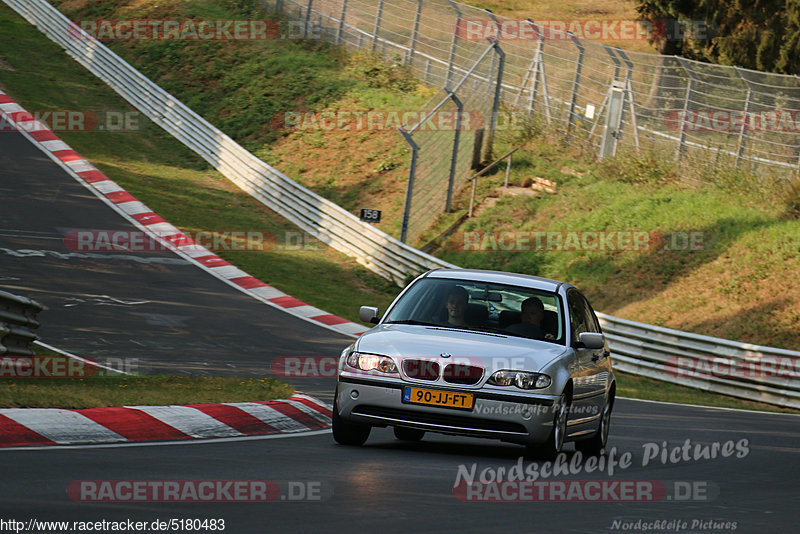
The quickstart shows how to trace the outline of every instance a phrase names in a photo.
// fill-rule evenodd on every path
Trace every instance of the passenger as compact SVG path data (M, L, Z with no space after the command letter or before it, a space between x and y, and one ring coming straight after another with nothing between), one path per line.
M531 297L522 302L521 309L521 322L513 324L506 328L508 332L532 338L551 340L555 339L553 335L549 333L545 333L542 324L544 317L544 306L541 300L535 297Z

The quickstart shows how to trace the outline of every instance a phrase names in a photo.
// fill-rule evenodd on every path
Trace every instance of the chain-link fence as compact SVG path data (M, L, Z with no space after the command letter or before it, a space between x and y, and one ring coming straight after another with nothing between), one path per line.
M464 84L457 95L464 103L473 89L479 99L488 99L493 76L502 78L501 103L508 109L539 120L569 143L594 152L600 158L617 153L618 147L653 151L692 165L702 162L718 167L741 168L754 174L788 178L800 171L800 77L772 74L687 60L680 57L628 52L528 21L515 21L448 0L262 0L282 16L302 21L309 33L354 49L370 50L410 66L417 77L429 85L451 88L470 71L491 40L496 38L505 59L503 71L480 70L471 74L473 83ZM419 171L439 174L437 180L418 180L415 188L441 187L449 181L451 170L446 164L452 139L442 135L440 140L418 140ZM442 190L415 193L430 197L416 204L420 210L441 204ZM472 149L458 150L457 173L466 168L461 161L472 158ZM418 223L413 217L409 227L430 223L430 217ZM438 160L427 169L422 159ZM491 140L493 130L484 133Z
M415 124L405 125L399 130L411 148L412 156L403 222L400 240L409 243L417 243L441 214L451 211L453 197L463 184L463 180L484 143L484 132L493 131L491 122L495 109L504 58L497 42L487 45L465 75L457 75L453 87L440 90L428 104L424 117Z

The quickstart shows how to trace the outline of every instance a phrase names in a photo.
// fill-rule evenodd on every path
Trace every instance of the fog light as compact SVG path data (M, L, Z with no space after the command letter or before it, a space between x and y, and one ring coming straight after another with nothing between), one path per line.
M359 397L359 393L358 390L352 390L350 394L351 398L354 400L358 398Z

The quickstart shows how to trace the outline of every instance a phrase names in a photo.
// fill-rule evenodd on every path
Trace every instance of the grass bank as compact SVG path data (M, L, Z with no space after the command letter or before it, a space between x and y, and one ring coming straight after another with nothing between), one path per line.
M295 392L293 387L271 378L244 378L157 376L111 376L87 378L50 378L6 379L0 380L0 408L60 408L73 409L133 405L169 405L260 401L289 398Z

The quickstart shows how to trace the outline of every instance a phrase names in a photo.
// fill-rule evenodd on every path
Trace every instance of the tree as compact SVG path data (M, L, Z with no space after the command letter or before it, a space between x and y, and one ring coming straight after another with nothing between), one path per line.
M660 53L682 55L687 58L728 65L734 65L752 69L787 74L800 74L800 0L700 0L696 2L684 0L638 0L637 12L647 19L667 21L667 35L657 35L651 41ZM676 25L670 22L675 20L686 32L682 35L668 31Z

